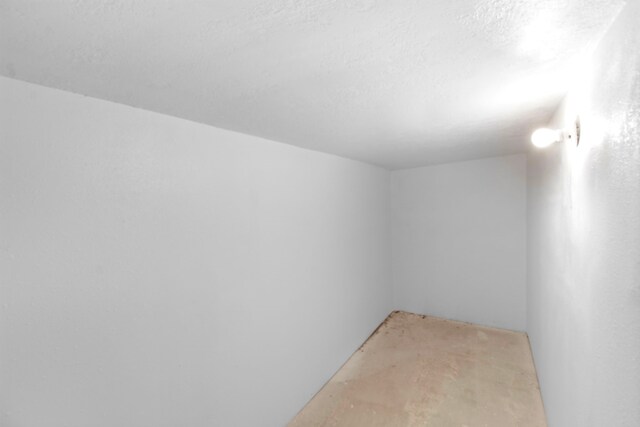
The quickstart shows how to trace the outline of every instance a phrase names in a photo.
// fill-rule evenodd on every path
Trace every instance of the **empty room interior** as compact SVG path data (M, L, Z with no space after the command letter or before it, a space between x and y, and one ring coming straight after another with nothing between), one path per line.
M633 0L182 0L0 0L0 427L277 427L281 426L640 427L640 2Z

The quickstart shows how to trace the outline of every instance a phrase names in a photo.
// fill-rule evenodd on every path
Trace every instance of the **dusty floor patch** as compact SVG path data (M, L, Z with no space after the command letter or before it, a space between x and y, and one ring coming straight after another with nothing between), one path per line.
M401 312L394 312L291 422L290 426L494 426L546 426L542 403L526 334Z

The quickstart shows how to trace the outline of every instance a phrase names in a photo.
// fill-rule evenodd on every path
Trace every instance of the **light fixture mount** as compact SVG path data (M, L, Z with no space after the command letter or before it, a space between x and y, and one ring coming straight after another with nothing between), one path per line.
M575 120L573 128L558 129L540 128L535 131L531 136L531 141L533 145L539 148L545 148L555 143L570 140L575 140L576 146L578 146L580 142L581 130L581 125L579 116L577 116Z

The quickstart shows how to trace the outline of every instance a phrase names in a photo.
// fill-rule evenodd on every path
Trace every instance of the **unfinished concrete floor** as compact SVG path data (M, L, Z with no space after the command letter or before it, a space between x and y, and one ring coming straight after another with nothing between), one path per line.
M527 336L520 333L402 312L394 312L291 422L289 426L427 426L490 427L547 426Z

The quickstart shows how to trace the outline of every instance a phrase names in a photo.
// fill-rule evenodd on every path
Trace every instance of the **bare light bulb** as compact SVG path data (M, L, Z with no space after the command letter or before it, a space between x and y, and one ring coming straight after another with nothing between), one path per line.
M546 128L540 128L533 133L531 137L531 141L533 145L539 148L544 148L549 146L556 142L562 141L562 131L554 130Z

